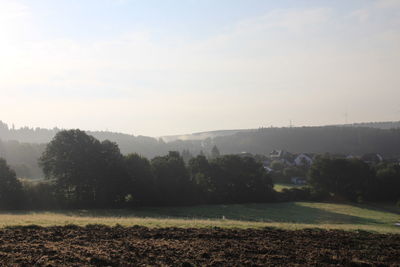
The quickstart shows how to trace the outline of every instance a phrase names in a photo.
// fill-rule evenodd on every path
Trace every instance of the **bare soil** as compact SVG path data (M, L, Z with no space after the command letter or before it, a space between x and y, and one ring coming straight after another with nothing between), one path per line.
M226 229L215 228L211 229L187 229L175 228L153 229L142 227L110 227L98 225L93 225L85 227L69 226L44 228L35 226L11 227L0 230L0 266L7 266L160 266L303 266L315 265L324 266L400 266L400 235L376 234L365 232L330 231L313 229L291 231L267 228L260 230L250 229L246 230Z

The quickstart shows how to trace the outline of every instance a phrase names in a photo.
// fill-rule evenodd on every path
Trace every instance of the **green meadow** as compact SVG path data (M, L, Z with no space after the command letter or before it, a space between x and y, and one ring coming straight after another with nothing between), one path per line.
M277 192L281 192L284 189L299 188L303 187L300 185L290 184L280 183L276 183L278 184L274 184L274 190L279 191Z
M171 207L143 208L120 210L82 210L60 211L26 211L4 212L0 213L0 227L20 225L31 225L48 226L73 224L82 226L90 224L103 224L112 226L117 224L125 226L140 225L150 227L215 227L238 228L252 228L275 227L293 230L307 228L336 229L353 231L360 230L381 233L400 233L400 227L394 225L400 221L400 209L394 205L354 204L347 203L343 204L306 202L288 202L284 203L250 204L216 205L206 205L186 207Z

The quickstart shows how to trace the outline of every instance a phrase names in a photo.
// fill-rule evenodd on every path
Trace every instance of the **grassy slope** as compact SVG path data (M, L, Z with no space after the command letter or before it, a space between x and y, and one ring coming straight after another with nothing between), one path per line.
M395 222L400 222L400 209L390 206L389 210L387 206L358 205L303 202L288 202L290 203L262 204L218 205L187 207L143 208L132 210L57 211L51 212L7 212L0 213L0 227L15 225L27 225L34 224L44 226L72 224L82 225L99 223L109 225L119 224L124 225L143 225L151 227L229 227L246 228L277 227L287 229L315 228L353 230L362 230L385 233L400 233L400 227L393 226Z

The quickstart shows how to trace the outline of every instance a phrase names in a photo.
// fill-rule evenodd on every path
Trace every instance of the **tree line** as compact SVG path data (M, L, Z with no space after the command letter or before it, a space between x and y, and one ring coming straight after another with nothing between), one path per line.
M208 159L203 155L191 158L186 165L179 152L172 151L164 156L157 156L150 160L138 154L122 155L117 144L106 140L102 142L80 130L59 131L55 137L46 147L39 161L46 178L45 182L32 182L25 180L21 181L17 180L14 172L2 161L5 167L1 170L0 179L4 173L18 185L8 189L10 195L19 196L19 201L14 200L4 204L10 207L47 208L112 208L154 205L179 205L225 203L262 202L271 201L274 193L271 179L264 169L262 164L251 158L245 158L235 155L220 156L213 159Z
M0 208L5 209L17 208L34 209L65 208L119 208L143 206L181 205L259 202L336 199L341 198L351 201L391 201L400 199L400 166L396 163L381 163L374 165L368 164L359 159L346 159L322 156L316 159L308 171L308 186L300 189L288 189L278 193L273 190L272 175L265 170L261 162L252 157L236 155L220 155L218 149L214 148L211 158L200 154L185 161L180 152L170 151L167 155L154 157L150 160L138 154L123 155L117 144L107 140L101 141L79 130L59 131L54 138L45 148L39 163L46 177L46 181L18 180L14 171L8 166L5 160L0 159Z
M370 201L400 201L400 167L399 163L381 162L377 164L369 164L359 159L351 159L325 157L321 157L314 162L308 173L308 182L311 189L328 199L330 196L343 198L343 199L357 202Z

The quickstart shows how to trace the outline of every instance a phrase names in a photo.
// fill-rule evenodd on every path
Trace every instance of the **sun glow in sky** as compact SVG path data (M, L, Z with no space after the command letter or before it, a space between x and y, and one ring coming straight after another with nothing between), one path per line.
M227 0L145 0L56 0L0 0L0 120L20 126L76 128L91 130L107 130L154 136L222 129L253 128L264 126L287 126L290 120L297 126L343 123L347 112L349 122L400 120L400 0L301 1Z

